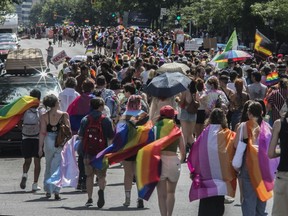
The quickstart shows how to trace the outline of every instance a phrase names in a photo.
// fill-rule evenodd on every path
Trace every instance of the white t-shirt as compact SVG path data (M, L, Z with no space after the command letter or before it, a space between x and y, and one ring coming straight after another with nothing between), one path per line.
M80 96L80 94L72 88L66 88L60 93L59 94L60 106L60 110L66 112L69 105L73 102L76 97Z

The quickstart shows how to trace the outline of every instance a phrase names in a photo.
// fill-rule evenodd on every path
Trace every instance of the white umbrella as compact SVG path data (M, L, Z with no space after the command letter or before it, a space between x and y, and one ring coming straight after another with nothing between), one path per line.
M180 72L186 75L188 73L185 73L191 69L187 66L188 65L181 63L174 62L170 63L166 63L162 65L162 66L158 68L156 72L160 74L167 72L169 73L174 72Z

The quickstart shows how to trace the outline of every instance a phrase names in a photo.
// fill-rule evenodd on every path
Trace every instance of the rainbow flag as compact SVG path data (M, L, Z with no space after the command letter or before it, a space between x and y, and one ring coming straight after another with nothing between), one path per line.
M246 163L251 181L253 187L258 197L263 203L272 197L272 192L274 185L275 173L277 169L279 162L279 158L273 159L269 159L268 154L268 149L272 134L271 133L271 128L269 124L264 121L262 121L260 128L260 133L258 137L258 141L259 145L255 147L253 144L256 139L253 134L253 133L258 125L255 121L250 120L246 122L247 128L248 137L248 141L246 153Z
M68 113L70 118L71 130L72 130L74 134L78 132L82 118L89 114L91 110L90 105L90 100L94 97L92 94L88 93L84 93L76 98L75 98L73 102L69 105L67 109L67 113Z
M277 71L274 71L272 72L266 76L266 84L267 86L271 86L277 83L278 83L279 79L279 76Z
M138 151L136 162L136 171L138 191L138 196L143 199L148 200L153 192L157 184L160 179L161 171L161 150L162 150L177 140L181 135L181 130L176 126L172 120L165 119L164 121L160 121L160 123L154 127L154 131L156 135L155 138L163 137L147 145Z
M23 96L0 109L0 136L10 131L21 119L26 110L27 110L32 107L38 107L40 103L38 99L30 96Z
M190 189L189 197L190 201L220 195L227 195L233 197L235 196L237 182L236 181L236 173L232 165L232 161L235 151L233 144L233 141L236 133L228 129L222 129L221 125L211 124L205 128L194 144L193 144L187 159L188 168L193 175L193 182Z
M117 63L118 65L119 57L116 53L115 61L116 65Z
M153 125L151 121L150 121L143 125L135 127L131 122L127 121L120 121L117 125L116 129L116 133L114 138L112 144L102 151L103 152L98 153L96 157L92 159L90 163L94 168L99 169L106 169L109 165L123 161L125 159L137 154L138 150L154 140L154 135L151 129Z

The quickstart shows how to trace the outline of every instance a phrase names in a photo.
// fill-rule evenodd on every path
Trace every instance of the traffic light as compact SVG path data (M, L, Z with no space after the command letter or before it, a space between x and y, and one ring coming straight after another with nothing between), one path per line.
M177 21L180 21L181 19L181 14L179 13L177 13L176 18Z
M54 20L58 19L57 18L57 14L58 13L54 12L53 17Z

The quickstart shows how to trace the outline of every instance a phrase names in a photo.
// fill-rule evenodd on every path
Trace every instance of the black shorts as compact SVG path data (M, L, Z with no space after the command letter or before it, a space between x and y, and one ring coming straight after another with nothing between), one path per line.
M199 110L198 109L197 114L196 124L204 124L206 117L206 115L205 110Z
M39 144L39 139L27 138L29 139L23 139L22 142L22 149L21 147L22 154L25 159L34 157L39 158L38 154Z

